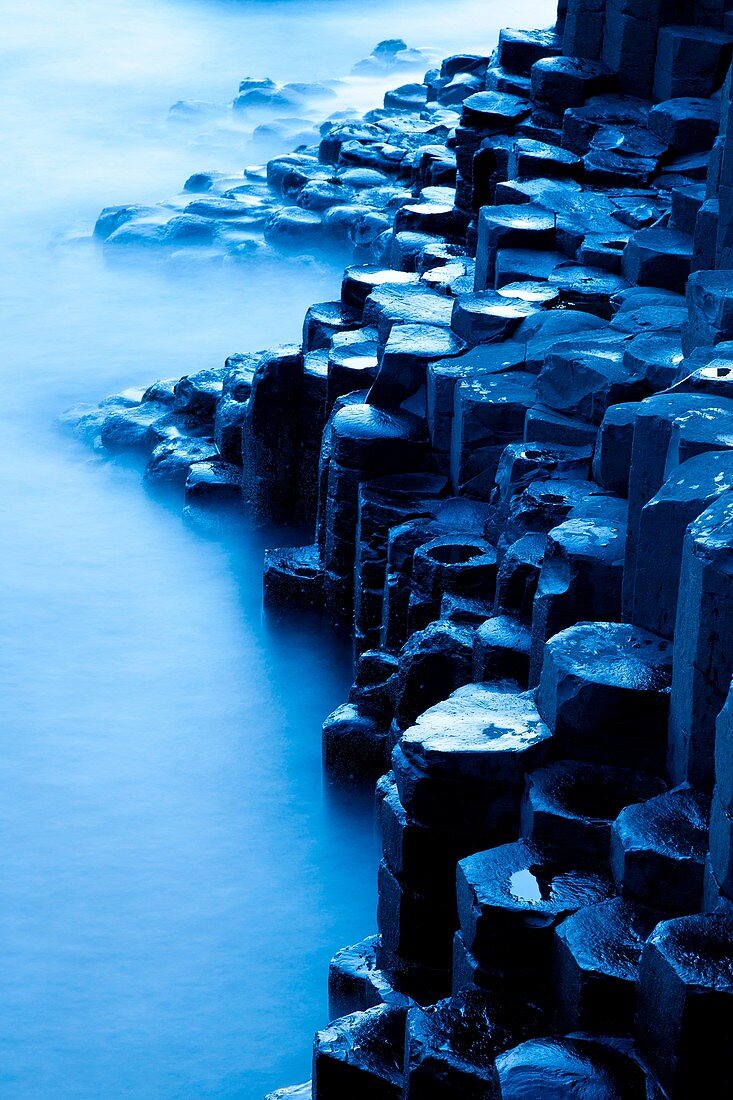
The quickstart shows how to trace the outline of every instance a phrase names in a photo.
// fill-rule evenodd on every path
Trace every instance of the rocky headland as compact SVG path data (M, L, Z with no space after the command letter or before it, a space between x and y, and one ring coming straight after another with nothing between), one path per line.
M302 344L259 351L233 348L220 370L154 382L144 393L125 393L68 416L78 433L111 454L143 454L148 484L179 490L191 518L242 506L257 521L309 528L309 544L268 550L263 567L265 608L317 610L353 634L354 682L348 700L323 722L323 765L333 782L374 782L382 847L376 932L337 953L329 969L330 1020L314 1039L313 1082L274 1094L281 1100L472 1098L689 1098L715 1082L716 1096L733 1093L733 1061L723 1038L733 1022L733 546L733 6L718 0L568 0L551 30L504 30L494 53L450 56L418 81L398 86L364 117L330 118L314 140L237 177L191 176L176 207L117 207L103 211L94 233L111 256L143 242L157 257L201 247L251 264L279 249L302 257L336 251L348 260L338 300L312 305L304 320ZM266 102L275 115L291 111L299 96L329 93L250 78L242 83L234 110ZM415 65L404 42L385 42L365 66Z

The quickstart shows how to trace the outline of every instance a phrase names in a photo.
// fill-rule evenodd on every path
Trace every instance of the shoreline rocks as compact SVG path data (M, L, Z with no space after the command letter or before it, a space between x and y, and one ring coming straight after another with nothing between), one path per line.
M348 699L323 724L326 781L377 784L377 817L382 844L376 933L334 957L329 980L333 1020L315 1038L312 1083L273 1095L314 1097L560 1097L576 1086L593 1097L688 1097L710 1064L728 1085L730 1062L714 1033L733 1013L733 754L731 674L733 271L729 270L733 198L732 12L715 2L680 4L673 21L665 6L628 0L567 0L550 31L503 31L493 54L449 57L419 82L405 80L365 117L331 118L314 140L235 181L199 173L186 184L186 200L167 212L132 206L103 211L96 230L110 252L136 236L151 247L215 247L244 259L263 243L302 256L337 247L347 263L339 299L310 307L299 345L230 355L224 367L116 397L67 417L80 436L109 453L145 455L147 483L185 492L186 509L240 503L254 520L306 526L307 544L268 550L264 570L265 608L278 615L306 608L353 632L355 679ZM239 112L266 101L274 112L328 92L248 79L238 94ZM402 41L380 45L359 71L398 73L417 59Z

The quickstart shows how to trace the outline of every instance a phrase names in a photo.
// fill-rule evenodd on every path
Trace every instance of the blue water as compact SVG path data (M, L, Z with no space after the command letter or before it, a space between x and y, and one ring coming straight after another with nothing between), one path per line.
M269 623L261 615L259 566L269 535L237 527L227 541L208 540L183 525L177 513L146 496L135 470L103 461L57 430L56 418L69 404L220 363L227 354L297 338L305 306L339 291L336 268L284 263L266 271L108 267L84 238L102 205L157 200L175 192L194 169L242 169L242 137L219 129L170 127L166 108L178 98L226 101L247 72L298 80L344 73L381 38L401 34L413 45L482 49L493 40L503 6L457 1L440 9L409 0L358 5L341 0L210 2L1 0L0 113L4 120L0 236L0 471L0 1096L2 1100L249 1099L309 1076L310 1036L326 1019L325 976L330 954L374 930L376 851L369 798L324 790L320 769L320 723L345 696L350 677L347 655L336 641L309 622ZM515 4L514 23L549 22L551 4ZM373 88L347 89L360 107Z

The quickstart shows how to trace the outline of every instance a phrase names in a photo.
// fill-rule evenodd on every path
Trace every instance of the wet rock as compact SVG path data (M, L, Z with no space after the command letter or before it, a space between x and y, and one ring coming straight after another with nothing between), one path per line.
M726 493L701 514L688 528L685 536L675 634L676 639L670 711L669 764L671 774L676 782L687 780L710 791L713 778L712 761L716 719L723 706L733 671L728 642L731 626L730 552L733 505L730 494Z
M144 217L127 220L110 234L105 241L105 257L110 257L124 249L143 248L151 250L161 248L166 242L166 225L160 221L160 212L154 216ZM211 226L207 226L203 243L211 243Z
M367 650L360 654L355 667L355 679L349 694L349 702L354 703L360 711L386 726L393 718L397 695L399 667L397 657L381 650Z
M492 545L480 539L468 540L458 535L449 537L440 537L418 547L414 554L408 624L410 630L420 630L438 617L442 598L445 594L482 597L488 600L493 599L496 576L496 553Z
M148 486L178 489L184 489L192 464L213 462L218 458L218 450L213 440L181 436L161 443L154 448L145 471L145 480Z
M583 1100L645 1100L648 1096L646 1076L638 1062L613 1046L603 1042L584 1038L548 1038L527 1041L496 1059L499 1094L503 1100L522 1100L534 1096L549 1100L563 1100L572 1094Z
M690 236L675 229L654 227L635 232L624 251L623 262L623 274L629 282L662 287L679 293L683 292L691 272L692 252L692 240Z
M380 343L385 346L393 326L403 324L426 324L450 327L453 302L447 297L430 291L420 285L393 286L388 284L376 288L371 292L365 302L363 318L365 324L372 325L377 329Z
M476 279L475 290L486 289L488 285L494 285L499 288L506 284L531 278L547 279L558 265L567 262L567 257L558 252L543 249L541 242L537 249L521 247L510 244L506 247L497 248L492 270L494 278L489 280L487 271L483 269L480 279Z
M139 205L124 205L104 208L97 219L94 228L93 234L96 239L106 241L119 229L127 223L139 219L146 219L156 214L156 208Z
M537 697L538 710L553 733L556 754L569 758L662 771L665 753L672 657L671 643L637 627L615 623L581 623L558 634L547 643Z
M711 1036L728 1034L732 1022L733 959L731 953L732 926L730 916L710 914L679 917L659 924L645 946L640 968L637 1032L639 1044L652 1069L670 1097L679 1098L692 1094L699 1081L700 1051L704 1049L706 1072L724 1094L733 1088L730 1060L725 1045L711 1041Z
M264 236L266 241L280 249L297 252L317 247L319 243L322 223L321 215L315 212L293 207L278 211L269 218L264 227Z
M544 535L564 521L576 508L596 503L598 497L606 497L605 491L584 479L557 479L534 481L521 493L511 498L509 512L503 533L499 541L500 551L510 546L525 535L534 533Z
M452 622L434 621L423 629L411 629L410 637L401 651L399 659L399 676L395 709L395 730L405 729L424 711L445 698L458 688L471 680L473 644L473 631L469 628Z
M627 807L620 813L612 828L611 851L611 866L618 889L623 896L649 906L661 907L668 912L689 912L701 907L704 862L707 849L709 800L699 792L682 788Z
M602 487L620 497L628 497L634 432L639 402L622 402L608 407L600 426L593 462L593 478Z
M707 860L708 872L716 886L716 894L733 901L733 812L727 811L716 790L712 797L709 839L710 849Z
M351 782L373 779L384 771L388 755L386 731L375 719L361 712L355 704L347 703L337 708L324 722L322 743L324 770L328 778L342 782Z
M263 583L265 608L269 611L287 609L318 610L323 605L323 570L317 545L294 548L266 550L264 560Z
M454 830L431 829L409 817L400 800L394 777L390 772L377 783L377 814L385 861L392 872L402 881L409 882L419 891L426 893L438 891L452 896L455 888L455 868L459 859L483 847L486 842L481 834L465 834Z
M513 499L535 481L561 479L586 478L590 472L591 448L580 448L553 446L540 446L523 442L506 445L498 464L494 490L491 497L492 513L490 524L486 527L490 541L497 542L501 539Z
M507 685L478 685L462 687L448 699L427 711L412 730L408 730L392 753L392 763L401 802L411 817L432 828L453 830L504 839L516 835L524 770L542 760L548 735L536 716L529 697L514 695ZM457 714L461 724L449 725ZM434 726L435 735L425 739Z
M690 459L676 469L642 510L639 523L632 611L632 621L663 636L672 637L675 623L684 537L688 525L722 494L733 487L733 453L725 451L704 453Z
M241 480L242 472L240 467L230 463L218 461L206 461L192 464L185 482L185 498L187 504L199 507L214 507L237 503L241 501Z
M545 552L546 532L526 534L512 542L503 554L497 576L495 607L497 611L503 611L516 616L528 627L531 622L533 604ZM529 640L531 645L531 631Z
M152 401L172 408L175 395L175 387L178 381L177 379L168 379L166 380L160 380L154 383L145 390L142 396L142 402ZM127 402L127 404L132 404L132 402Z
M733 744L733 699L729 692L726 702L717 719L715 750L715 771L716 781L715 796L726 812L733 811L733 756L730 749Z
M107 450L114 453L135 452L147 452L151 449L148 434L149 428L169 412L168 406L149 400L138 405L130 406L126 405L105 409L100 432L101 444Z
M447 469L453 418L455 389L463 379L508 371L520 367L525 354L524 345L510 341L494 345L479 345L449 359L439 359L428 363L426 373L427 392L426 397L428 426L433 449L442 468Z
M242 447L244 467L243 493L249 508L255 518L282 520L292 513L295 478L298 467L296 456L298 445L298 410L295 398L301 391L303 375L303 357L300 348L285 346L262 355L255 371L242 434Z
M597 428L580 419L567 417L538 403L528 410L525 422L524 440L542 446L555 445L570 447L594 447L596 442Z
M230 356L225 363L227 368L222 385L222 395L216 406L214 417L214 437L223 459L238 465L242 465L242 432L253 378L259 359L256 355Z
M582 106L590 97L608 90L611 82L611 72L606 66L598 62L576 57L544 57L534 63L531 70L532 92L533 101L551 111L563 111L569 107Z
M354 627L354 644L357 653L368 646L378 644L382 615L383 593L387 563L387 542L390 529L412 519L433 517L436 513L439 499L448 487L445 479L432 474L411 473L394 475L361 484L359 491L358 519L356 533Z
M368 296L378 287L387 284L404 285L417 284L419 277L418 273L398 271L373 265L364 265L360 266L347 267L342 280L341 297L344 304L363 311L364 304Z
M705 184L690 182L673 187L672 192L672 215L669 223L675 228L689 234L694 234L698 214L706 198L706 189Z
M332 1020L371 1008L383 1003L399 1006L409 1004L409 998L395 989L387 976L379 967L377 961L378 936L371 936L356 944L341 949L330 961L328 979L329 1015Z
M402 1093L402 1072L406 1007L383 1005L344 1017L316 1034L313 1055L313 1092L321 1100L341 1100L347 1095L355 1100L400 1100Z
M509 173L511 178L521 177L526 178L577 178L581 171L581 161L575 154L558 146L554 146L545 142L521 138L516 142L509 160Z
M388 109L419 111L424 107L427 101L427 87L423 84L409 83L387 92L384 97L384 107Z
M606 341L591 335L556 344L547 354L537 382L537 397L542 404L567 416L576 416L591 423L600 424L608 408L618 402L638 400L646 395L647 385L644 376L633 363L629 364L624 357L624 345L619 341Z
M461 934L468 950L476 956L484 970L496 975L497 981L508 986L521 980L523 992L531 996L545 992L551 973L554 928L561 920L582 907L607 899L613 892L612 883L604 874L576 870L569 862L553 863L546 860L538 848L523 839L469 857L458 863L457 892Z
M610 299L626 285L626 281L612 272L577 264L567 263L557 267L549 276L549 283L556 287L562 303L573 309L578 309L605 319L611 318L612 312Z
M629 1034L633 1032L636 1003L636 985L644 943L660 919L659 913L621 898L614 898L580 910L561 923L555 932L556 1017L562 1030L594 1032L598 1034Z
M405 758L434 776L485 784L487 792L500 786L505 793L518 791L522 786L524 772L531 762L541 758L550 735L528 694L519 694L486 684L468 684L425 712L401 738L400 747Z
M517 341L524 343L523 358L526 370L539 373L547 352L563 339L581 338L594 332L599 332L605 328L603 320L594 314L579 308L553 310L534 314L521 323L514 337ZM555 284L559 293L568 299L573 292L571 285L564 277ZM574 288L582 294L582 288L576 283Z
M663 792L665 787L661 780L642 772L584 762L562 761L547 766L528 775L522 810L522 835L536 844L551 858L562 858L563 853L571 852L579 863L597 866L607 861L610 853L612 823L627 804L648 799Z
M280 1089L268 1094L265 1100L312 1100L312 1083L309 1081L301 1085L290 1086Z
M664 483L668 449L675 420L694 409L707 408L711 402L703 395L677 393L662 393L646 399L639 404L635 420L629 489L628 533L623 594L625 616L630 617L633 605L639 531L642 510Z
M687 354L696 347L713 345L733 337L733 291L726 273L722 271L696 271L691 276L686 286L686 296L689 313L689 322L683 334L683 345Z
M534 203L511 205L490 207L484 206L479 213L475 289L480 291L493 286L499 250L516 249L548 251L553 249L555 241L556 218L551 212ZM514 271L511 279L503 279L506 282L519 280L522 276Z
M181 378L174 386L173 409L178 413L184 413L196 419L206 422L212 421L223 390L223 380L226 371L223 369L218 371L202 370L193 375Z
M400 207L395 218L395 232L398 234L405 231L443 237L448 240L452 238L459 240L465 233L467 219L460 214L451 202L422 201L415 203L409 203Z
M385 407L396 407L425 385L427 364L432 360L460 355L465 346L463 340L448 329L437 325L419 324L402 324L393 327L385 344L377 377L368 397L369 402Z
M582 156L589 152L591 143L595 135L604 127L625 128L645 125L650 105L645 100L628 96L603 94L591 97L583 106L570 107L563 113L563 146Z
M491 290L487 290L478 293L459 295L453 305L451 325L455 333L470 345L501 340L511 335L523 319L535 313L538 307L536 303L521 297L509 298L506 294Z
M719 123L719 107L713 100L696 98L678 98L655 104L650 113L648 121L650 130L667 145L681 152L688 152L711 148L718 131Z
M378 893L377 920L380 936L380 961L389 957L394 957L416 964L424 963L429 966L449 968L451 959L453 934L457 926L455 897L452 890L439 889L434 882L428 892L418 891L395 875L383 859L378 869Z
M615 620L620 617L626 531L625 504L611 497L599 501L597 516L569 518L548 533L543 560L533 606L530 682L535 684L539 681L544 655L544 646L549 638L573 624L587 620Z
M523 439L525 418L535 399L535 378L524 372L509 372L501 375L478 377L462 381L456 389L451 442L450 468L451 482L455 490L485 497L493 484L501 454L506 444Z
M530 104L525 100L507 93L492 91L483 91L463 99L461 117L462 125L480 130L492 130L509 129L530 113Z
M624 363L634 374L644 376L651 390L658 391L666 389L676 381L683 357L680 337L676 334L661 332L636 335L624 345Z
M339 302L326 302L311 306L306 313L303 328L303 351L310 351L329 348L332 337L338 332L350 331L358 327L360 322L360 317L357 311Z
M474 644L473 678L480 681L495 682L506 680L516 681L523 689L528 685L531 633L528 627L518 619L506 614L498 614L488 619L477 629Z
M542 1031L541 1013L532 1006L499 998L477 990L466 990L449 999L425 1008L414 1006L408 1013L406 1031L405 1058L405 1097L409 1100L432 1100L435 1096L463 1097L467 1100L484 1100L495 1095L492 1082L494 1058L519 1040Z
M610 333L625 333L628 337L648 333L666 333L678 335L682 330L685 320L685 311L681 308L676 308L668 303L647 304L621 311L615 315L609 326Z
M719 30L707 27L674 25L661 28L659 34L654 79L654 99L662 101L682 97L709 97L721 84L733 53L733 37Z
M603 40L604 18L603 3L599 0L568 0L566 17L562 36L563 52L566 56L597 59L600 55Z
M345 405L334 413L329 430L329 456L324 507L324 563L326 567L326 602L330 614L337 619L351 617L359 488L361 482L392 473L414 471L423 468L426 454L426 439L423 421L404 411L389 412L359 401Z

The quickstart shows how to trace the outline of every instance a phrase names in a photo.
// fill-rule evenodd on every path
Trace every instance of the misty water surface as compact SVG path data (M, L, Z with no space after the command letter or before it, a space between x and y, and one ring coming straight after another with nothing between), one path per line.
M241 137L219 127L173 127L166 114L175 100L229 101L247 73L297 81L342 75L381 38L401 35L413 46L485 50L502 22L529 25L551 21L550 3L498 3L318 0L217 2L5 0L0 5L0 116L3 120L0 214L0 303L3 371L0 399L0 735L0 1097L4 1100L156 1100L261 1097L267 1089L308 1077L311 1033L326 1020L325 979L329 955L374 930L376 852L369 799L322 790L319 723L347 694L348 656L337 642L308 623L267 624L260 614L260 562L268 534L239 530L228 543L208 540L185 528L176 512L147 497L134 470L102 461L57 429L56 418L68 405L220 363L228 353L296 339L306 305L338 294L337 267L283 262L265 270L139 264L109 267L86 238L103 205L165 199L196 169L239 170L250 161ZM362 84L341 93L360 107L376 105L383 89Z

